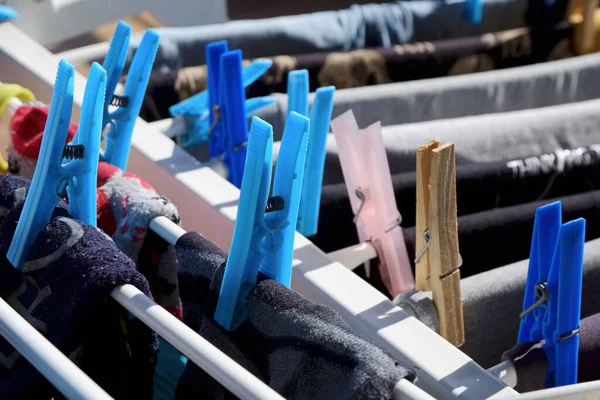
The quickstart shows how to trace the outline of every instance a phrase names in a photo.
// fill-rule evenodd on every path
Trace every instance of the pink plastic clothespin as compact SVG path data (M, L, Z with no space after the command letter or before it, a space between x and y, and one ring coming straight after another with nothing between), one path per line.
M361 131L351 110L331 121L332 130L335 136L342 168L360 241L369 242L375 247L380 261L379 268L382 279L392 296L414 289L415 283L400 224L401 216L397 207L387 158L382 138L380 121ZM370 268L367 264L367 275Z

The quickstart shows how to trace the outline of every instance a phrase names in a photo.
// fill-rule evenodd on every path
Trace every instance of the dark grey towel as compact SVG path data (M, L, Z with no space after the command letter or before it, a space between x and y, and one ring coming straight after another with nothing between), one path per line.
M248 319L236 331L229 332L222 328L213 319L226 261L225 253L198 233L187 233L178 240L176 247L179 263L180 292L184 308L184 322L282 395L289 399L390 399L395 385L401 378L414 379L415 374L412 369L395 361L383 351L349 328L339 315L327 307L316 304L293 291L274 281L261 276L256 286L247 297ZM188 363L177 388L175 399L200 398L229 398L234 397L192 363Z

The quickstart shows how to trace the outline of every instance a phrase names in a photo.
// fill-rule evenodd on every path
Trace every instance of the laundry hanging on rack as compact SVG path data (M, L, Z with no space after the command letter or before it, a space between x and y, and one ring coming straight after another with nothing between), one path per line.
M401 378L415 379L415 370L390 358L387 354L351 330L336 313L326 307L315 304L280 284L263 276L245 300L248 310L248 320L231 332L225 330L212 319L218 300L227 255L213 243L197 233L190 232L181 236L176 245L180 268L179 276L180 288L184 309L184 322L288 399L321 398L352 398L389 399L396 384ZM188 364L180 379L175 398L182 399L204 396L226 398L231 397L224 389L196 367Z
M109 299L111 290L122 284L132 284L146 294L150 293L147 281L136 269L130 259L118 250L112 240L99 230L70 218L65 203L60 202L54 213L54 219L38 234L23 270L16 269L5 259L24 203L30 181L23 178L6 175L0 177L0 206L3 210L0 222L3 257L0 266L0 295L5 300L96 382L115 398L150 398L152 394L152 383L157 346L157 338L153 331L137 319L131 319L126 311L115 302ZM0 388L5 398L51 398L57 395L56 390L21 356L5 340L0 339L0 351L3 355L0 370Z
M600 163L600 144L573 149L561 149L554 152L505 161L463 164L456 167L456 186L458 201L458 215L462 216L499 208L514 206L525 203L577 194L600 189L600 180L597 173ZM346 184L324 185L321 196L319 227L316 235L310 237L311 241L325 252L330 252L358 243L358 239L354 231L353 216ZM416 225L416 210L415 205L417 176L413 170L391 176L397 205L402 217L402 226L406 228Z
M273 64L266 74L247 88L246 97L250 98L269 95L273 93L287 93L287 74L292 70L307 69L309 73L309 90L313 92L320 87L332 85L339 89L368 86L453 75L459 75L498 69L508 68L571 57L575 55L572 41L574 28L572 24L563 21L555 27L536 29L522 28L496 33L487 33L481 36L397 45L388 48L370 48L345 52L302 54L292 56L282 55L271 57ZM156 71L151 76L140 115L149 122L170 117L169 107L206 89L207 76L206 65L182 68L176 71L162 72Z
M241 49L246 56L252 58L274 56L282 54L299 54L322 51L347 51L371 47L390 47L395 44L456 38L529 26L552 25L564 20L567 2L563 0L557 0L551 5L543 0L482 0L482 16L480 24L473 24L463 19L464 2L421 0L417 1L393 1L381 4L353 5L347 9L273 18L244 21L233 21L223 24L178 28L159 28L155 30L162 38L154 66L155 70L168 71L205 63L204 47L209 43L219 40L227 40L232 48ZM138 47L140 36L133 36L132 47Z
M600 189L588 191L593 182L580 175L581 192L556 198L544 197L548 200L531 199L526 203L496 208L459 216L458 221L458 238L462 260L461 275L466 277L518 261L528 257L531 231L533 227L533 217L537 208L551 201L562 201L565 220L583 217L589 222L586 232L586 240L592 240L600 237L600 215L598 209L600 202ZM341 203L322 203L318 234L310 239L316 245L325 251L332 251L351 246L359 243L352 219L352 213L347 195ZM414 260L416 255L415 246L415 227L403 227L403 231L409 259ZM382 293L388 293L376 271L371 274L370 280ZM593 176L598 167L591 166L588 171L589 176ZM575 180L566 178L564 184L568 190L570 182L576 184ZM504 243L510 237L511 246L499 246L498 243ZM547 184L551 186L553 178L546 177ZM458 202L460 210L461 198L459 193ZM414 193L410 198L415 199ZM410 209L406 214L411 215ZM404 215L403 210L398 210ZM336 229L334 235L332 229Z
M118 248L131 258L150 283L155 300L162 306L181 319L181 305L177 288L177 264L174 248L149 229L150 221L156 217L163 216L178 224L181 220L177 209L166 197L158 195L154 189L142 178L130 173L125 173L108 163L100 162L98 167L97 194L97 226L113 238ZM31 179L37 163L44 129L48 115L48 107L23 105L18 109L12 119L11 130L11 142L9 148L9 169L11 173ZM70 123L67 142L72 140L78 128L76 124Z
M600 127L600 119L597 110L600 105L600 100L591 100L569 104L526 110L432 121L427 122L383 127L382 133L391 172L395 174L415 170L415 153L418 146L432 138L436 138L442 141L453 141L456 145L456 162L459 167L465 164L523 160L532 156L560 152L566 149L573 149L592 146L598 143L597 132ZM328 135L326 147L326 156L323 181L325 185L344 182L336 144L333 135Z
M381 121L383 127L412 123L424 123L428 121L539 108L593 99L597 99L600 92L600 54L591 54L585 56L501 70L490 71L464 76L456 76L343 90L337 92L335 98L333 116L340 115L349 109L353 110L359 126L367 126L377 120ZM280 132L285 123L287 96L274 94L278 102L257 112L256 115L272 124L275 132ZM275 135L274 140L280 140L280 136ZM376 118L372 113L377 109ZM457 144L457 152L462 147ZM425 143L419 139L419 144Z
M561 201L563 205L563 219L570 220L581 217L588 221L588 227L586 231L586 241L600 238L600 190L588 192L557 198L527 203L509 207L499 208L459 217L458 222L458 231L460 247L460 251L463 261L461 268L461 276L466 277L518 261L528 257L535 210L539 207L550 202ZM415 254L415 228L409 228L404 230L409 257ZM510 246L500 246L499 243L505 243L510 238Z

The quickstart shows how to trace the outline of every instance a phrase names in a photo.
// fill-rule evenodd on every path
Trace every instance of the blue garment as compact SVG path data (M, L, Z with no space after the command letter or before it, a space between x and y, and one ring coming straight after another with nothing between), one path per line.
M158 349L158 358L155 370L153 400L173 400L180 377L183 372L188 360L187 357L182 354L168 342L160 337Z
M19 14L13 9L9 7L4 5L0 5L0 21L4 21L16 19L19 17Z
M189 66L205 64L205 46L209 43L220 40L227 40L231 49L242 49L245 58L251 58L308 53L322 51L346 51L370 47L387 47L410 42L449 39L522 27L526 25L553 24L563 19L566 0L557 0L553 6L545 6L545 0L483 0L482 23L473 25L462 19L464 1L410 0L379 4L353 5L348 9L265 19L233 21L223 24L178 28L160 28L156 30L160 35L161 41L154 68L162 71L175 70ZM141 40L141 34L132 38L132 45L137 47Z

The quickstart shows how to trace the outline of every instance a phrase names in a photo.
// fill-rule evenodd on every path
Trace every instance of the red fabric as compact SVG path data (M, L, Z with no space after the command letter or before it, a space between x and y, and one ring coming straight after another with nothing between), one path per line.
M97 187L99 188L105 184L111 177L120 171L120 169L116 167L111 164L104 162L99 162L98 166L97 181Z
M181 320L183 319L183 312L182 307L166 307L165 309L172 314L177 318Z
M111 207L105 194L101 188L97 188L97 225L106 232L105 233L112 237L116 230L116 221Z
M37 160L39 155L43 133L48 115L49 107L45 106L23 106L18 108L11 121L11 138L13 146L18 153L27 158ZM78 127L76 124L71 123L69 127L67 143L72 141Z

